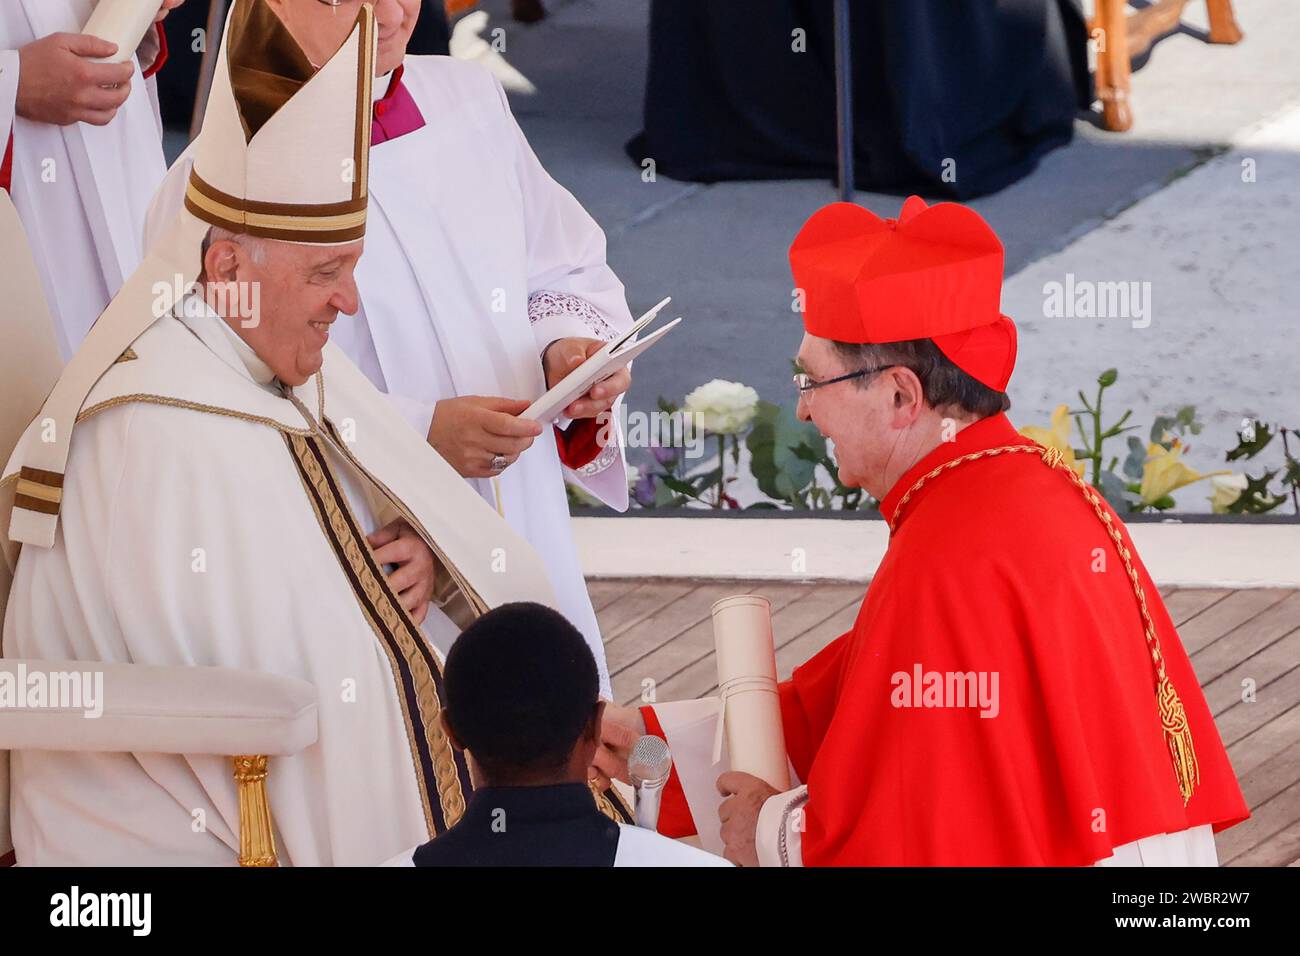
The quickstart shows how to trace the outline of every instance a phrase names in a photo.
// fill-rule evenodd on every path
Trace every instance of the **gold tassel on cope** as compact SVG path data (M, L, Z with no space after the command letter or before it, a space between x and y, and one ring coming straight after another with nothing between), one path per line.
M1166 674L1160 680L1158 692L1161 723L1173 763L1180 791L1186 805L1199 781L1199 768L1196 758L1191 732L1183 706L1171 681Z
M240 846L239 865L245 867L277 867L278 863L269 803L266 789L267 757L258 755L232 757L237 785L239 813L239 832Z

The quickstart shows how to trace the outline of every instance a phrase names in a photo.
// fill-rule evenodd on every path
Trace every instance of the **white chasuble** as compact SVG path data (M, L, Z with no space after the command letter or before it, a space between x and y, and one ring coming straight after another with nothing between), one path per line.
M58 534L53 549L22 548L5 625L3 645L8 656L246 668L308 680L318 689L319 741L295 757L271 757L267 785L281 863L293 865L372 865L445 829L458 818L471 787L463 759L453 753L439 723L440 659L434 649L485 609L512 600L555 601L535 553L422 441L336 347L327 345L322 373L287 395L265 379L264 368L221 320L167 316L155 323L103 377L88 398L72 442ZM14 844L19 864L235 864L238 851L238 804L229 762L222 757L14 752L12 810ZM437 601L421 629L397 605L363 536L401 514L431 545L439 560ZM495 552L509 555L505 570L493 566Z
M370 199L365 249L356 273L363 308L356 318L340 318L331 336L422 436L427 434L437 400L461 396L497 396L533 400L546 391L539 354L553 339L571 336L611 338L632 323L621 282L606 263L604 233L569 192L549 177L526 141L495 78L483 68L444 57L406 57L402 81L417 104L425 126L373 147L370 158ZM625 511L629 501L621 431L613 428L610 443L593 462L574 471L564 468L549 428L499 478L468 481L542 555L562 613L582 631L597 660L602 694L611 696L603 644L573 540L564 481L566 477L611 507ZM179 207L190 166L188 154L173 166L149 216L151 233Z
M57 32L80 33L96 3L92 0L5 0L0 5L0 152L13 133L12 198L22 221L39 270L64 361L70 358L95 320L142 260L146 210L166 170L152 79L145 81L137 63L130 94L108 126L99 127L83 123L61 126L33 122L15 115L20 64L18 50L36 39Z

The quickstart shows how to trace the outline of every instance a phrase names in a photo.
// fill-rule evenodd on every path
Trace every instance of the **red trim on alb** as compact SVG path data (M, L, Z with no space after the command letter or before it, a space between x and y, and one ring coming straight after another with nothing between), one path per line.
M160 43L160 48L159 53L152 65L143 70L143 77L147 79L157 73L167 61L169 54L167 39L164 31L163 24L160 22L155 24Z
M670 770L669 779L662 792L660 810L657 829L661 835L677 838L696 835L697 829L686 800L678 772L675 766ZM666 736L651 705L641 708L647 734L659 737L666 740Z
M8 138L2 161L0 161L0 188L7 192L12 193L12 176L14 136L11 128Z

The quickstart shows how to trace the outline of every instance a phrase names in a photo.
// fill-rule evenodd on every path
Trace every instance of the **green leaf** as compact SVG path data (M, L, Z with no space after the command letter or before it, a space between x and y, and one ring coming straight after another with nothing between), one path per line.
M1102 495L1118 512L1122 513L1128 509L1136 497L1129 490L1123 480L1112 471L1103 471L1100 477Z
M1281 479L1282 484L1295 488L1300 489L1300 462L1293 458L1286 456L1287 467Z
M1168 449L1168 444L1164 439L1165 433L1172 431L1176 423L1175 419L1166 415L1158 415L1153 422L1150 435L1150 442L1159 444Z
M761 492L769 498L781 499L785 497L777 488L778 469L775 460L775 429L773 422L779 410L778 406L766 401L760 401L750 430L745 440L750 456L750 469Z
M1238 498L1225 510L1230 514L1261 514L1272 510L1280 505L1286 500L1285 495L1275 495L1269 491L1268 486L1278 472L1269 470L1257 479L1247 475L1247 485Z
M722 475L722 471L721 466L697 475L692 476L686 480L696 489L697 493L702 493L704 490L715 487L721 479Z
M654 506L657 508L662 507L679 507L686 503L686 498L678 494L674 494L672 490L668 487L665 481L662 480L656 483L655 488Z
M1237 433L1238 443L1234 449L1226 453L1225 460L1230 461L1253 458L1269 444L1274 436L1269 426L1256 420L1253 424L1254 432L1252 440L1248 441L1243 436L1245 431Z
M664 476L660 479L663 486L678 494L691 498L699 499L699 496L695 488L692 484L672 476Z
M1122 468L1123 475L1140 482L1143 473L1146 456L1146 449L1140 440L1130 435L1126 442L1129 451Z

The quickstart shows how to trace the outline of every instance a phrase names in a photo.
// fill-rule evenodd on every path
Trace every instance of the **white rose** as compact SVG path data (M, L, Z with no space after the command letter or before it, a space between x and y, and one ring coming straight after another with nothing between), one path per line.
M759 397L754 388L738 383L715 379L691 391L684 399L684 407L706 431L716 434L734 434L744 431L755 416Z
M1213 493L1209 500L1212 506L1212 511L1219 514L1226 513L1228 508L1238 500L1247 486L1248 480L1246 474L1233 474L1229 475L1216 475L1211 478Z

